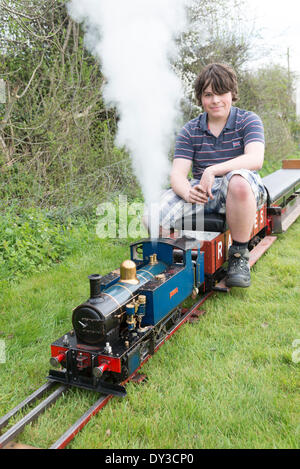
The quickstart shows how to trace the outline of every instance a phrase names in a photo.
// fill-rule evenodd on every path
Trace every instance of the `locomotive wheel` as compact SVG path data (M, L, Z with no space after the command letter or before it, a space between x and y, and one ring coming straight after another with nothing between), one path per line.
M181 309L179 306L174 312L171 317L171 320L174 326L177 322L178 322L181 317L182 313Z

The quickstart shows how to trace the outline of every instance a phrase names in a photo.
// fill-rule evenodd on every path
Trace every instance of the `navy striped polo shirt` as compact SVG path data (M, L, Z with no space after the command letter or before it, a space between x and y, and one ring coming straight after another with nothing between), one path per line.
M180 132L176 140L174 158L182 158L191 160L193 164L192 169L194 179L200 179L205 168L209 166L227 161L243 154L245 146L251 142L260 142L264 143L264 131L261 119L253 112L240 109L236 107L232 107L226 124L219 136L215 137L208 128L207 121L207 113L205 112L187 123Z

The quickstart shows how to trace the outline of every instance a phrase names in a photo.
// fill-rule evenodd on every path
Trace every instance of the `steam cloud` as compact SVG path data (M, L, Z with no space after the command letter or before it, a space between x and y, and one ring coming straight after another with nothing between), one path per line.
M142 188L145 200L147 205L157 202L170 170L168 159L168 154L173 138L179 111L179 103L182 96L182 86L170 65L170 59L176 56L175 38L184 30L186 23L185 7L187 0L71 0L68 6L69 14L78 22L84 22L86 32L85 41L88 48L101 62L103 73L107 81L104 91L104 98L107 104L116 106L120 116L116 141L117 146L126 146L130 153L135 171Z

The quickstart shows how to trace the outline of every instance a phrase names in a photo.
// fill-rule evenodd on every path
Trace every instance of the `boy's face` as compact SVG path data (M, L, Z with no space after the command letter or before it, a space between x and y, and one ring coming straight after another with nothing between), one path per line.
M229 92L219 95L213 93L211 85L208 85L203 92L201 100L204 111L206 111L210 119L227 119L229 115L232 103L232 94L233 93Z

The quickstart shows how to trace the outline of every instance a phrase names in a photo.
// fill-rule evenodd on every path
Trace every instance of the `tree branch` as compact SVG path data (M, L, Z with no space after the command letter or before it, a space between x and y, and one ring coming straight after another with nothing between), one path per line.
M44 54L43 54L40 62L37 66L33 72L31 77L25 89L21 95L16 95L16 98L19 99L23 97L25 95L29 88L32 82L37 71L41 66L43 62L44 56Z
M36 16L30 16L17 10L15 10L7 5L7 3L3 0L2 1L0 4L0 8L9 13L15 15L31 20L31 21L34 20L41 18L45 15L45 12L40 14ZM51 8L49 7L47 11L46 9L46 12Z

